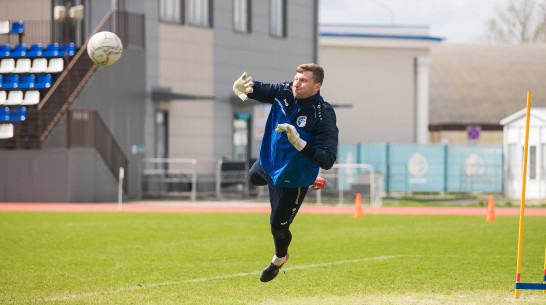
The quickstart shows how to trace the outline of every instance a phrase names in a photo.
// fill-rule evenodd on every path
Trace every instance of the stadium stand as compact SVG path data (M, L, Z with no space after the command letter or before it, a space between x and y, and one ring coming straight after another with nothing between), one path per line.
M20 58L18 59L17 60L14 69L12 72L13 73L28 73L31 67L31 59L27 58Z
M19 90L13 90L9 91L7 100L6 101L5 105L19 105L22 103L23 97L23 91Z
M5 107L0 107L0 121L9 121L10 117L10 109L11 108L3 106Z
M7 74L6 76L5 74L4 80L2 86L3 89L14 89L18 87L19 79L19 75L13 74Z
M26 114L27 112L26 107L14 107L11 113L10 120L10 121L15 122L20 121L24 121L26 118Z
M63 58L59 58L53 58L49 59L49 63L45 72L48 73L55 73L60 72L64 70L64 62Z
M54 57L59 56L59 44L57 43L51 43L46 46L46 48L42 54L43 57Z
M22 34L24 31L24 22L22 21L16 21L18 22L13 22L12 25L11 30L8 32L11 34Z
M13 124L0 124L0 139L8 139L12 137L13 137L14 131ZM1 118L1 114L0 116L0 121L2 121ZM0 112L1 113L1 109Z
M38 57L42 56L43 48L41 43L36 43L38 44L33 44L30 46L28 51L26 55L28 57Z
M50 74L39 74L37 78L37 80L34 86L35 89L46 89L51 87L52 81L52 75Z
M18 86L19 89L30 89L34 88L36 78L34 74L23 74L21 78L20 82Z
M0 62L0 73L10 73L14 70L15 66L15 60L12 58L3 58Z
M48 147L60 145L65 139L54 137L47 137L56 128L61 132L67 132L69 144L89 147L93 147L102 158L110 171L117 180L120 167L128 169L128 160L116 140L100 117L98 112L85 111L85 117L93 117L93 120L78 120L77 117L82 114L82 110L73 110L68 107L82 89L98 67L90 60L85 51L85 37L79 37L79 27L76 32L75 41L66 40L71 38L63 30L66 23L34 21L24 21L11 26L19 29L9 33L0 34L0 70L0 87L7 83L9 88L0 88L0 145L0 149L10 150L15 149L40 149L44 144ZM112 26L114 20L127 20L134 17L137 25L121 29L125 33L130 29L136 33L142 33L144 28L144 16L110 11L97 26L96 30L118 31ZM71 133L75 130L84 130L100 136L100 141L81 142L80 133ZM144 47L143 40L137 35L135 46ZM128 192L128 179L123 179L123 189ZM120 37L133 37L128 34ZM73 23L68 28L73 29ZM1 59L8 59L4 63ZM70 124L70 130L66 124Z
M10 56L13 58L25 57L26 56L27 48L25 43L19 43L21 44L16 44L13 48Z
M2 20L4 21L0 21L0 34L8 34L10 30L10 27L9 20Z
M48 62L46 58L36 58L32 60L32 65L29 72L32 73L41 73L45 72L47 68Z
M59 56L66 56L64 55L73 56L75 53L75 47L74 43L67 43L69 44L63 43L59 52Z
M0 44L0 58L9 57L11 52L11 46L8 44Z
M39 103L40 99L40 92L37 90L27 90L26 92L25 90L24 98L22 102L22 105L36 105Z

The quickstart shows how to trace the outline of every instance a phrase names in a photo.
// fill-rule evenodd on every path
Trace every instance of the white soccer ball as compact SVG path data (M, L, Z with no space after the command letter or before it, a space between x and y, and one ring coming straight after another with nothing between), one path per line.
M118 61L122 54L123 48L122 43L119 37L114 33L107 31L103 31L95 34L91 37L88 43L87 47L87 51L89 56L91 60L99 65L104 66L108 66Z

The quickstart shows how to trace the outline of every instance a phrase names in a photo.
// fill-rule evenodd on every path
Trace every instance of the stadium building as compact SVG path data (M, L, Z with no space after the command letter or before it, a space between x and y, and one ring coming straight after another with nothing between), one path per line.
M214 191L214 179L219 160L239 160L245 163L258 155L260 128L266 109L254 102L243 103L235 98L231 89L233 81L245 70L256 79L268 82L291 80L298 64L317 61L317 19L318 1L250 0L224 1L200 0L116 0L32 0L24 1L0 0L0 44L8 46L6 71L2 71L3 82L9 79L19 86L23 77L44 80L42 89L13 86L0 89L6 95L4 109L8 114L0 124L0 166L2 170L0 181L0 201L87 202L116 201L118 192L119 167L124 168L123 190L124 198L137 199L153 193L180 195L195 194L195 179L211 179L202 187ZM93 32L104 30L115 32L123 41L124 51L120 60L112 66L98 67L90 61L84 49L86 41ZM50 45L59 47L58 53L29 56L15 55L16 47L30 51L31 45L39 45L43 54ZM29 70L10 69L9 62L19 63L19 59L31 59ZM57 70L31 70L36 63L57 63ZM177 186L169 185L169 181L188 181ZM181 163L169 164L163 162L164 157ZM160 179L162 183L144 181L147 174L149 179Z

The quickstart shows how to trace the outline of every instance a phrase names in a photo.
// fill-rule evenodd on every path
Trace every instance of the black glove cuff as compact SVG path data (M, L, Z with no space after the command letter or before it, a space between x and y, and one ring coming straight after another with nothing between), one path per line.
M314 157L316 150L316 149L317 148L310 146L308 142L303 149L301 151L308 159L312 159Z

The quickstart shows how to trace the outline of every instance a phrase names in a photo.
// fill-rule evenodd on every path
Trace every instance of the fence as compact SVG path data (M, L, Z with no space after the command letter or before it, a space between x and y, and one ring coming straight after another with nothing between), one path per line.
M119 168L124 168L125 177L128 177L127 173L128 169L128 161L119 145L109 130L104 122L95 111L81 110L69 110L67 116L67 147L73 147L82 146L93 147L98 152L113 175L117 180L119 177ZM124 192L128 192L128 179L124 178L122 184Z
M141 182L141 194L143 198L170 198L189 197L192 201L196 200L198 194L203 197L208 196L216 196L217 199L224 199L227 197L248 197L250 193L248 178L249 163L245 161L240 161L218 160L216 167L215 172L208 172L198 171L197 159L157 158L148 158L143 160L140 172Z
M316 192L316 203L340 204L353 201L356 193L360 193L363 200L368 202L372 206L381 206L383 196L401 193L500 193L504 192L503 171L503 153L502 146L485 146L393 144L369 144L339 145L337 163L329 170L321 170L319 174L327 180L325 188ZM215 172L198 172L195 165L189 172L179 173L172 172L173 166L169 163L171 159L160 159L152 169L144 168L141 174L144 197L173 197L190 195L194 201L196 196L215 196L218 200L228 196L247 197L257 195L260 199L268 191L263 188L250 188L248 181L249 162L218 160ZM312 200L311 192L307 197Z
M480 192L503 192L503 155L502 146L480 146L436 145L396 144L382 143L380 144L365 144L339 145L338 154L338 163L344 163L369 164L375 172L383 176L381 184L386 193L432 192L452 192L457 193ZM356 180L361 170L343 173L346 179ZM342 187L346 189L351 186L343 183Z
M143 198L173 197L188 196L195 202L197 189L197 169L196 171L197 161L194 159L170 158L147 158L142 161L141 174L141 194Z

